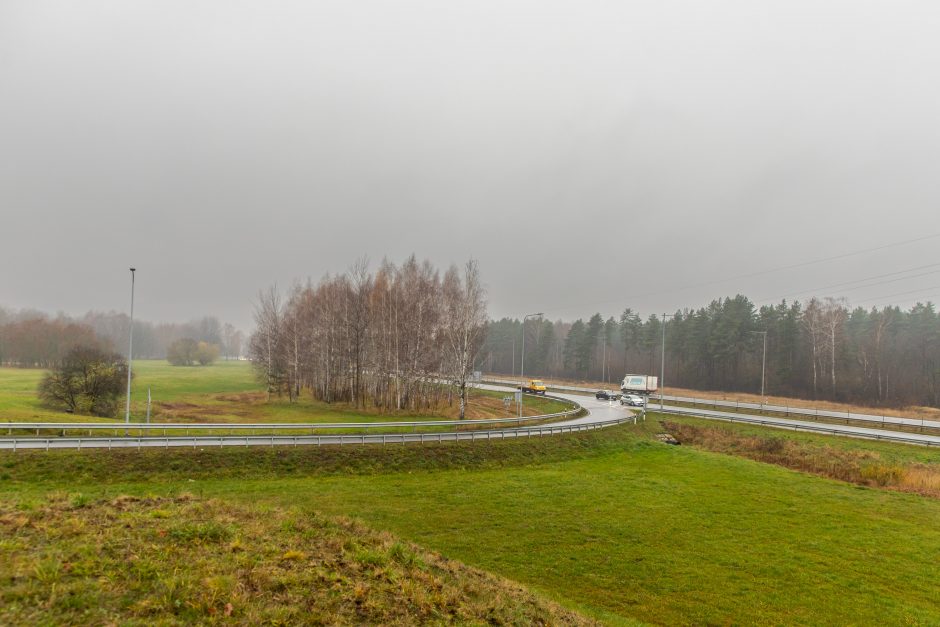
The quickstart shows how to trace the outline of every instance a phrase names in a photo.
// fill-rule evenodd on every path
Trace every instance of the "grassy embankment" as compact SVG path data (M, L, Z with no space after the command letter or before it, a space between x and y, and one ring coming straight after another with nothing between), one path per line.
M139 498L124 496L94 503L62 494L50 498L39 507L24 509L0 502L1 558L0 623L8 625L57 624L337 624L441 622L519 624L588 624L585 619L506 580L466 566L348 520L309 515L277 508L196 499L183 495L172 498Z
M867 440L840 438L824 440L802 433L786 434L756 426L740 424L731 425L686 417L662 416L664 428L682 443L711 451L739 456L861 485L887 488L940 498L940 450L915 446L874 442Z
M390 416L369 408L357 408L341 403L328 404L304 398L294 403L275 398L269 402L263 390L256 380L248 362L221 362L205 367L174 367L163 361L139 361L134 363L135 378L132 387L132 420L143 420L146 410L146 397L148 386L153 392L152 422L218 422L233 423L256 422L369 422L395 419L411 420L458 417L456 404L425 413L401 412ZM41 370L0 368L0 421L42 421L49 422L98 421L103 419L72 415L42 407L36 395L36 389L43 374ZM477 390L472 393L468 418L490 418L510 416L501 402L502 393ZM568 405L547 399L526 398L524 415L533 415L563 411Z
M529 441L339 449L214 450L19 453L0 456L0 499L10 511L36 511L62 500L96 505L122 494L172 498L186 491L236 507L261 506L284 509L291 517L350 516L447 556L520 582L566 606L607 622L778 624L935 624L940 622L940 590L935 581L940 551L940 500L885 490L864 488L734 456L652 442L649 436L661 428L654 419L644 424ZM84 580L97 575L63 570L71 555L59 539L49 538L47 562L29 562L14 574L32 581L52 569L67 586L74 576ZM868 441L863 445L898 459L936 453ZM850 447L854 442L805 434L785 434L799 441ZM149 554L158 573L167 573L173 564ZM94 538L85 531L69 542L92 546ZM212 607L225 607L226 591ZM194 523L185 514L173 523Z

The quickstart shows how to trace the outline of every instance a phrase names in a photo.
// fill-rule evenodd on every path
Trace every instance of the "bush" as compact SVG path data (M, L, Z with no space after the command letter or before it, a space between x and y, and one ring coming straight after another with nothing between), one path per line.
M196 341L190 338L182 338L171 343L167 349L167 360L171 365L180 366L189 366L194 364L196 350L198 345Z
M182 366L191 366L198 362L201 365L209 365L218 359L220 352L219 345L203 342L199 342L190 338L182 338L172 343L167 350L167 360L171 365Z
M195 354L195 358L201 366L209 365L218 359L220 352L219 346L215 344L210 344L206 342L199 342Z
M91 347L76 347L69 352L58 367L46 374L39 385L38 394L44 405L78 414L87 414L106 417L116 414L118 397L123 393L127 375L127 364L119 355L102 351Z

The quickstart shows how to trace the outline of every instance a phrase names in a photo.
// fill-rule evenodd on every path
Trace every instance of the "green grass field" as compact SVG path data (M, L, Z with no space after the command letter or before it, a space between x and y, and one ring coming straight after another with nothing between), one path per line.
M232 504L273 506L304 515L351 516L431 550L519 582L564 605L610 624L932 624L940 624L940 590L935 580L940 559L940 500L852 485L735 457L684 447L670 447L650 440L659 426L652 420L644 424L528 442L504 442L418 447L354 447L343 449L214 450L32 453L0 455L0 502L28 512L64 495L91 504L126 494L172 497L186 492ZM844 439L794 434L799 437L851 446Z
M247 362L219 362L208 367L173 367L164 361L134 361L134 377L132 385L132 412L135 417L145 413L147 388L151 388L154 401L159 402L205 404L213 402L215 396L222 394L236 394L248 392L258 392L260 388ZM26 369L2 367L0 371L0 421L65 421L71 419L68 414L48 409L40 404L35 391L45 371L38 369Z

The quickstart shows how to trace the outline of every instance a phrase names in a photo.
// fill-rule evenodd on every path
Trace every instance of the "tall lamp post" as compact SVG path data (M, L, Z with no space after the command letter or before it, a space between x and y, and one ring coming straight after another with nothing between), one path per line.
M521 354L520 377L523 381L520 385L519 395L518 414L520 418L522 415L522 397L521 388L525 385L524 380L524 368L525 346L525 324L527 319L534 317L539 317L544 315L540 312L525 315L522 322L522 339Z
M765 404L765 380L767 337L767 330L762 331L751 331L750 333L762 335L763 345L762 363L761 386L761 394L762 404Z
M129 337L128 359L127 364L127 387L126 400L125 423L129 423L130 415L131 383L131 369L132 357L133 335L133 317L134 301L135 267L130 267L131 277L131 303L130 314Z
M540 317L544 314L540 312L538 313L528 314L524 316L522 324L522 340L521 357L520 378L524 378L524 368L525 346L525 324L527 319L534 317Z

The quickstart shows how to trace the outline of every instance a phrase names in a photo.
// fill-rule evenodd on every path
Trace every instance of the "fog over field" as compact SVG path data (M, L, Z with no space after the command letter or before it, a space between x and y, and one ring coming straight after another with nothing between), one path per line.
M441 267L478 258L493 317L543 311L552 318L619 312L628 306L644 314L703 304L718 296L744 292L757 303L819 295L843 296L862 306L939 299L940 85L940 6L933 2L797 1L537 2L157 2L2 0L0 4L0 305L75 312L128 308L129 265L138 267L136 315L150 320L186 320L209 313L251 329L251 301L261 287L344 270L361 255L399 262L413 252Z

